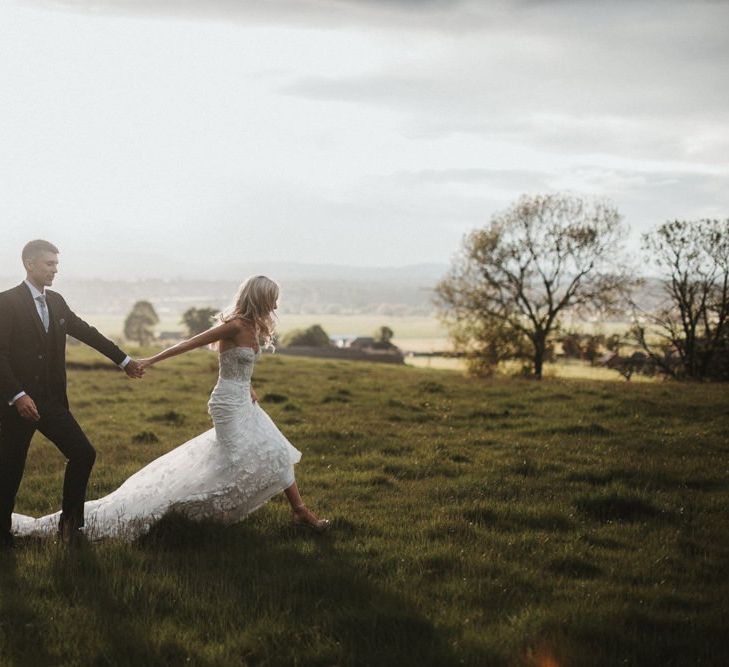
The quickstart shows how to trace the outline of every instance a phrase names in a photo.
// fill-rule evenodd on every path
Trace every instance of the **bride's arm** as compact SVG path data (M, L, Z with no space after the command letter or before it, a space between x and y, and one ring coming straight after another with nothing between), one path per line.
M188 339L181 341L173 346L168 348L149 358L138 360L145 368L169 358L182 354L191 350L211 344L224 339L234 338L239 329L240 325L236 320L226 322L207 330Z

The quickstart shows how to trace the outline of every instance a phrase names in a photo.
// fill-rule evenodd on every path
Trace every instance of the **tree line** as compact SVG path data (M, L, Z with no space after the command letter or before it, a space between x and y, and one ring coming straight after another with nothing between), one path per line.
M664 303L652 313L642 310L632 295L646 280L624 251L626 231L618 210L608 201L562 193L542 195L524 195L503 212L494 215L489 224L466 235L446 277L436 285L435 300L440 316L448 327L456 351L466 356L472 373L487 375L493 373L502 361L521 361L523 372L540 379L555 340L562 329L561 317L568 313L599 318L629 311L632 325L624 338L640 350L620 372L631 366L627 379L633 371L660 372L674 378L729 380L729 220L668 221L642 236L642 262L658 271Z
M159 318L153 306L149 301L143 300L136 302L125 319L124 328L124 337L145 346L154 340L154 326L159 323ZM189 336L193 336L206 330L212 326L219 311L209 307L199 308L191 307L182 314L181 322L185 327Z
M465 357L472 374L491 375L505 361L519 361L524 374L542 378L544 363L554 358L555 342L562 345L564 355L596 361L602 348L617 353L610 366L629 379L634 373L661 374L678 379L729 380L729 219L674 220L663 223L642 236L641 263L658 272L663 303L651 311L644 310L632 296L646 282L634 259L629 259L623 244L628 232L616 207L608 201L562 193L523 196L502 212L495 214L486 226L467 233L447 274L435 287L435 305L448 328L456 353ZM565 332L561 319L567 314L595 318L628 313L632 324L624 334L605 337ZM149 301L138 301L125 320L124 336L145 346L152 341L159 318ZM205 330L213 325L217 311L211 308L189 308L181 318L190 336ZM318 326L290 333L283 344L329 345L328 335ZM634 350L629 356L618 356L624 345ZM390 330L378 332L383 341Z
M133 307L125 319L124 328L124 337L136 342L143 346L149 345L154 339L154 328L159 322L159 318L152 304L145 299L134 303ZM329 335L318 323L307 328L291 330L281 338L280 342L284 346L328 347L332 345ZM218 310L208 307L199 308L191 307L182 314L181 323L185 326L188 336L193 336L210 328L215 322L218 314ZM391 341L394 335L393 329L383 324L374 332L372 347L376 349L390 349L394 347Z

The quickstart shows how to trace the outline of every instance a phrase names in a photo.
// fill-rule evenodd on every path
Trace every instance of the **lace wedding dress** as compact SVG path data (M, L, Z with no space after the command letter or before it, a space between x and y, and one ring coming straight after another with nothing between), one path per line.
M213 518L228 523L239 521L294 482L293 465L301 459L301 453L289 443L262 408L250 398L250 380L258 353L247 347L234 347L220 353L219 377L208 404L214 427L155 460L130 477L117 489L105 497L85 503L85 534L91 539L106 537L134 538L148 531L152 524L171 510L195 519ZM12 532L21 535L36 535L56 531L60 512L36 519L20 514L12 514Z

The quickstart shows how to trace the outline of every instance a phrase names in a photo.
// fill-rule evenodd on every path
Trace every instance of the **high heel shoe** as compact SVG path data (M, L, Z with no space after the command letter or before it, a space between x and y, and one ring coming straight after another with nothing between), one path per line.
M315 519L312 521L302 517L301 515L305 509L307 515L314 517L313 513L307 508L304 503L293 508L293 525L305 527L318 533L322 533L329 529L331 525L331 521L327 519Z

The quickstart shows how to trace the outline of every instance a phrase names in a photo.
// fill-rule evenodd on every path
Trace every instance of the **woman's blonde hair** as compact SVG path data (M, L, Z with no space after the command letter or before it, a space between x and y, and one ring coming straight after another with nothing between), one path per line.
M279 294L279 287L277 283L265 276L260 275L250 277L242 283L232 303L218 315L221 322L227 322L236 318L240 318L250 323L253 327L259 346L267 346L271 344L274 332L274 311Z

